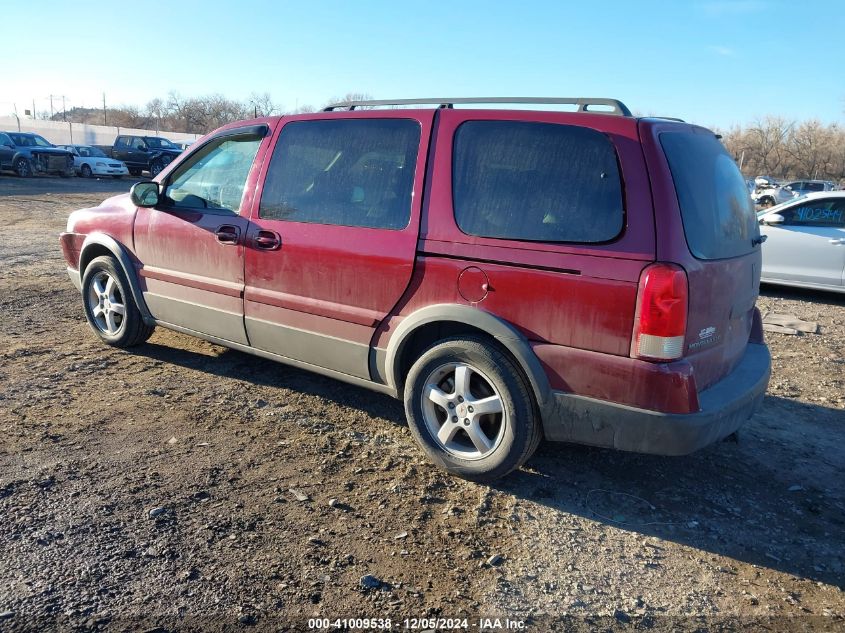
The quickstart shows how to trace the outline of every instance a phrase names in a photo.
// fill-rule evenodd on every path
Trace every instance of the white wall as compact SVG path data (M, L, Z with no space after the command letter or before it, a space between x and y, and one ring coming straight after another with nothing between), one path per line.
M119 134L124 134L154 136L162 136L173 141L194 140L202 135L160 131L137 129L42 120L35 120L27 118L17 119L13 116L4 117L0 115L0 131L10 131L33 132L39 134L52 143L57 145L68 144L111 145Z

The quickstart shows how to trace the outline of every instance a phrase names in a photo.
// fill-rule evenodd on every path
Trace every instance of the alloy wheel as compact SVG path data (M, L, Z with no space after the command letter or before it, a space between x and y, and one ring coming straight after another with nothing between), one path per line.
M507 423L507 419L502 397L490 379L478 369L468 364L460 362L442 365L433 371L427 378L422 394L422 410L425 423L431 435L441 448L458 457L468 460L482 459L495 450L502 440Z
M126 309L120 288L113 277L107 271L100 271L95 275L90 284L88 292L88 305L95 324L104 333L110 336L115 336L123 326Z

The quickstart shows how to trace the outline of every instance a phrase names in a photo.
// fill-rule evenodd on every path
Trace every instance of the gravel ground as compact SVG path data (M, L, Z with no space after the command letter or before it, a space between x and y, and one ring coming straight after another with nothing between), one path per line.
M745 626L773 630L841 630L845 624L845 309L845 296L763 288L760 307L820 323L819 335L768 335L775 371L763 409L733 442L724 442L683 459L645 456L560 444L544 444L526 467L492 487L450 478L428 465L407 431L399 401L158 328L148 344L127 352L100 345L84 321L80 300L65 274L57 239L70 210L97 203L130 182L0 178L0 544L0 631L49 630L309 630L308 618L391 618L394 630L436 628L425 617L467 618L468 630L496 630L481 618L506 618L527 630L591 629L730 630Z

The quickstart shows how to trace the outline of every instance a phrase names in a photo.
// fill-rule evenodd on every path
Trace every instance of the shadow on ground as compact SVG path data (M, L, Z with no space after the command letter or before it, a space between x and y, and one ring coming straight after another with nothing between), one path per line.
M544 443L525 468L494 484L494 490L546 506L561 514L562 521L571 514L647 536L668 540L737 560L845 588L841 535L845 533L845 504L840 486L845 476L845 416L842 411L775 397L767 397L762 411L740 433L738 442L722 442L687 457L669 457L635 454L568 444ZM153 343L137 348L135 353L188 368L258 384L315 395L404 426L403 405L390 397L229 349L215 357Z

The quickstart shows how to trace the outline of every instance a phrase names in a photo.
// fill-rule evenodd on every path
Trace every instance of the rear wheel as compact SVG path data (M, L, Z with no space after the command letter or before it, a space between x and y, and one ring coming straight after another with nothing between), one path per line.
M85 270L82 281L82 291L85 313L88 323L99 337L109 345L122 348L134 346L144 342L153 334L154 326L146 325L132 297L129 285L122 270L112 256L101 256L92 260Z
M129 174L136 177L141 176L142 172L142 170L137 168L129 168Z
M14 163L15 171L19 177L26 178L33 176L32 164L25 158L20 158Z
M541 428L532 393L526 379L510 357L494 343L472 337L447 339L432 346L416 361L408 375L404 395L406 413L411 431L431 460L446 471L475 481L492 481L505 475L522 465L534 452L541 438Z
M81 167L80 174L83 178L91 178L92 176L92 171L91 167L87 164L83 164Z

